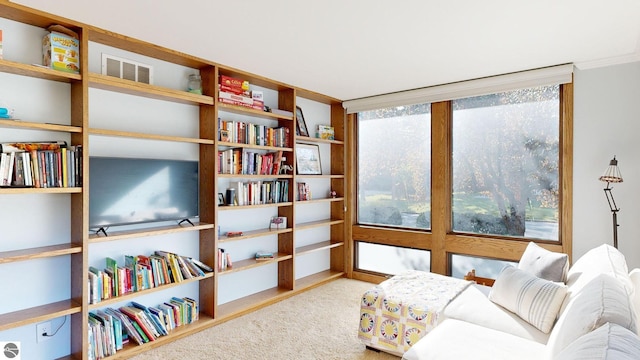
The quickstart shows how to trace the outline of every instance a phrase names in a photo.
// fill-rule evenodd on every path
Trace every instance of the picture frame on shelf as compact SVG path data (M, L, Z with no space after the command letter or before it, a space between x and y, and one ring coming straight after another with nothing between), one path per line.
M309 133L308 130L301 107L297 106L296 107L296 135L302 136L309 137Z
M287 218L282 216L274 216L270 218L269 230L275 230L286 229L287 227Z
M223 193L218 193L218 204L219 206L223 206L226 205L225 198Z
M319 146L315 144L307 144L298 143L296 146L296 170L297 174L302 175L322 175L322 170L320 156Z

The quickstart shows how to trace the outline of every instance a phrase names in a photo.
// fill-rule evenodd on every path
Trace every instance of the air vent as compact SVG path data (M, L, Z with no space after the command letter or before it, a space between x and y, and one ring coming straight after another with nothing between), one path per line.
M128 80L149 84L153 84L153 67L150 65L137 62L103 53L102 56L102 74Z

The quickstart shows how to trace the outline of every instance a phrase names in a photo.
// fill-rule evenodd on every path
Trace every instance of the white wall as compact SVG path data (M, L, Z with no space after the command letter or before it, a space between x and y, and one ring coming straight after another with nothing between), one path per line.
M640 180L640 159L636 158L640 152L640 62L586 70L576 70L574 77L574 179L573 261L590 249L604 243L613 244L612 216L603 190L606 184L598 180L615 154L624 182L614 185L613 195L620 210L618 214L618 238L619 248L625 255L629 268L640 267L640 193L637 188Z

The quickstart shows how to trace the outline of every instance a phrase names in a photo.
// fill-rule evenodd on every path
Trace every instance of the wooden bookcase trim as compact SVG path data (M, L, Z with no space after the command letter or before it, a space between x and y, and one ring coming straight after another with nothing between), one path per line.
M91 135L105 136L120 137L127 137L139 139L157 140L164 141L183 142L187 143L202 144L206 144L210 145L214 144L214 141L209 139L192 138L163 135L157 135L153 134L124 131L104 129L93 128L89 128L88 133Z
M290 206L294 203L290 202L284 202L282 203L262 204L258 205L254 205L232 206L219 206L218 209L220 211L244 210L250 209L261 208L277 207Z
M274 113L257 110L240 106L222 103L218 102L217 104L219 111L224 112L229 112L244 115L248 115L254 117L259 117L264 119L273 120L284 120L293 121L293 116L290 116Z
M77 187L72 187L44 188L22 187L2 187L0 190L0 194L64 194L81 193L83 188Z
M259 237L274 235L285 233L292 232L292 228L285 228L277 230L272 230L265 228L266 229L261 229L248 231L244 231L242 236L229 237L225 235L220 235L218 242L221 243L242 240Z
M298 292L276 287L268 289L222 304L218 305L217 309L217 313L215 317L220 322L229 320L233 318L238 317L251 312L260 308L277 302L288 297L295 295Z
M213 105L213 97L209 96L190 93L186 91L178 90L152 85L141 83L99 74L91 73L89 76L90 86L94 88L124 93L131 95L145 97L158 100L197 105L202 104L209 105Z
M326 220L322 220L303 223L296 224L295 227L298 230L302 230L325 226L333 225L338 224L343 224L345 220L337 219L328 219Z
M0 252L0 264L43 258L67 255L82 252L82 247L70 244L61 244L57 245L53 245L19 250Z
M44 67L28 64L26 64L0 59L0 71L4 73L10 73L16 75L26 76L36 78L67 83L70 83L74 81L79 81L83 78L80 74L68 73Z
M34 307L8 313L0 315L0 331L2 331L48 320L80 312L82 306L71 300L64 300L62 301L56 302Z
M259 150L274 151L293 152L293 148L281 147L269 146L265 146L249 144L238 143L230 142L225 142L217 141L219 148L242 148Z
M73 126L50 123L39 123L35 122L23 121L19 119L9 119L11 120L2 119L0 122L0 127L17 128L32 129L39 130L52 131L72 133L82 133L82 128L78 126Z
M329 240L299 247L295 249L295 254L298 256L303 255L317 251L325 250L337 247L344 246L344 242L333 243Z
M344 141L340 140L331 140L312 137L308 137L304 136L296 135L296 143L322 143L329 144L344 145Z
M214 325L215 321L213 318L202 313L199 314L199 319L195 322L177 327L170 331L168 335L160 337L153 341L140 345L135 344L133 341L123 346L123 349L117 351L115 355L108 357L108 359L128 359L135 355L140 354L162 345L195 333Z
M258 267L290 259L292 259L292 255L281 253L275 253L273 259L265 260L257 260L252 258L238 261L233 261L233 267L225 270L223 270L218 272L219 275L225 275L230 273L242 271L257 267Z
M335 279L345 276L345 272L339 271L330 270L326 270L295 280L295 291L301 292L324 284Z
M107 230L108 236L94 234L89 235L89 242L94 243L120 240L130 238L135 238L153 236L175 233L193 231L197 231L209 229L213 229L214 225L209 223L195 222L194 226L188 225L172 225L150 228L131 230L115 231L110 234Z
M89 310L100 308L110 304L117 303L133 299L143 295L155 292L164 290L172 287L179 286L189 283L204 280L213 277L213 272L205 273L205 275L181 281L163 285L148 289L146 289L107 299L102 300L97 303L88 305Z
M319 203L326 202L335 202L342 201L345 199L342 197L337 197L335 198L324 198L308 200L296 200L296 204L298 205L307 204Z

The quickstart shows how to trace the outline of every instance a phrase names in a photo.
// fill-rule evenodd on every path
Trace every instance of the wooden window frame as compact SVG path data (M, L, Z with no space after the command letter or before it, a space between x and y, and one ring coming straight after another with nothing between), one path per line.
M531 239L519 239L487 235L456 234L452 230L452 208L451 197L452 171L451 167L452 115L451 101L431 103L432 138L431 143L431 231L384 228L357 224L357 196L351 196L347 217L351 231L351 249L357 249L356 241L427 250L431 251L431 271L440 274L449 275L451 271L450 255L455 254L490 258L513 261L518 261ZM559 96L560 107L559 122L559 176L560 180L559 197L558 241L533 240L538 244L549 250L568 254L571 260L572 246L573 142L573 83L560 85ZM349 168L353 169L348 186L351 194L357 194L357 114L349 114L347 120L350 135L348 151ZM356 269L356 251L352 251L351 269L347 272L354 278L367 281L380 281L385 279L385 275L378 275Z

